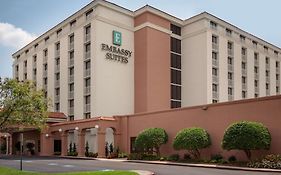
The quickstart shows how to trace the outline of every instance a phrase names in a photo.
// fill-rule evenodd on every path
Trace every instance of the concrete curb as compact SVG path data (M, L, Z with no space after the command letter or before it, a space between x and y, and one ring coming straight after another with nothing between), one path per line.
M140 175L155 175L155 173L149 171L137 170L132 170L132 172L135 172L139 174Z
M231 166L216 165L210 164L197 164L183 163L179 163L163 161L142 161L132 160L128 160L125 162L140 163L151 164L164 165L181 166L193 167L202 168L214 168L218 169L233 170L247 171L258 172L268 172L277 173L281 173L281 170L276 169L272 169L256 168L239 167Z

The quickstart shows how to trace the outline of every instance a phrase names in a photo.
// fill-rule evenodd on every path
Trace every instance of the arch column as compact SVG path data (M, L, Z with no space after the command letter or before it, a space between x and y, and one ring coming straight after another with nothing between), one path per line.
M78 156L80 157L84 157L85 155L85 130L81 130L83 131L79 131L78 134Z
M68 138L68 133L69 132L65 131L61 133L61 156L66 156L67 155L68 145L67 136Z
M48 156L53 155L53 151L52 150L53 146L52 139L53 141L52 136L53 135L46 132L42 132L41 134L40 132L40 155L43 156ZM48 136L45 135L48 134Z
M97 135L98 137L98 157L105 157L105 132L98 131Z

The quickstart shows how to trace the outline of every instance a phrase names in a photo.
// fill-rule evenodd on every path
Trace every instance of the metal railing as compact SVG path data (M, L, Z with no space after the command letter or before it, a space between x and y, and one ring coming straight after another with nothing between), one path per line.
M55 80L55 87L59 87L60 85L60 81L59 80Z
M247 74L247 70L246 69L242 69L242 75L246 75Z
M85 54L85 59L89 59L90 57L91 52L89 51L85 52L84 56Z
M60 95L55 95L54 102L59 102L60 100Z
M91 72L91 69L89 68L87 69L85 69L84 72L84 77L89 77Z
M55 72L59 72L60 70L60 64L56 64L58 65L55 65Z
M69 75L69 82L74 82L74 73L73 75Z
M74 58L70 58L68 64L69 67L74 66Z
M232 81L234 80L228 79L228 85L229 87L233 87L234 82Z
M86 95L90 94L91 87L89 86L88 86L84 88L84 95Z
M212 75L212 79L213 83L218 83L218 76L214 75Z
M74 115L74 107L69 107L68 110L68 115Z
M234 66L232 64L228 64L228 71L233 72L234 67L233 69Z
M228 49L228 55L233 56L234 52L233 53L233 49Z
M216 43L212 43L212 49L217 51L218 49L218 44Z
M84 113L90 112L90 104L85 104L84 109Z
M86 34L85 35L85 42L86 42L90 41L90 37L91 37L90 33Z
M74 91L69 91L68 96L69 99L73 99L74 97Z
M247 84L246 83L242 83L242 89L245 90L247 89Z
M218 92L213 91L212 93L213 99L218 99Z
M218 67L218 61L216 59L212 59L212 64L214 67Z
M70 42L72 43L69 43L69 50L73 50L74 48L74 42Z

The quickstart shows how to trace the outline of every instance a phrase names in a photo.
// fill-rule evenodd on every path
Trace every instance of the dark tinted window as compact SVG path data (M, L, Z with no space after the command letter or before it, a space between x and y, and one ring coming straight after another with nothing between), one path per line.
M182 56L178 55L171 53L171 67L179 69L181 69L181 57Z
M180 108L181 106L181 102L177 101L171 101L171 108Z
M181 41L175 38L171 38L171 51L172 51L176 53L181 53Z
M181 28L175 25L171 24L170 28L173 34L180 35L181 35Z
M171 81L172 83L181 85L181 71L176 70L172 69L171 70Z
M179 100L181 100L181 87L179 86L171 85L171 91L172 99Z

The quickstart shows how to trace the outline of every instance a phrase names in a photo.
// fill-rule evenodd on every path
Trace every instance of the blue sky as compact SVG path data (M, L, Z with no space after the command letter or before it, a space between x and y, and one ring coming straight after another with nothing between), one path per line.
M109 0L109 1L129 9L135 10L147 4L157 8L180 18L185 19L202 12L206 11L241 28L246 31L251 33L271 43L281 47L281 31L280 14L281 0L270 0L266 1L258 0L234 0L230 1L226 0L145 0ZM0 77L12 77L12 63L11 54L13 53L36 37L40 35L66 18L90 2L92 0L1 0L0 11Z

